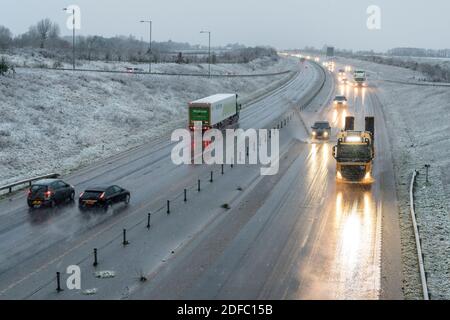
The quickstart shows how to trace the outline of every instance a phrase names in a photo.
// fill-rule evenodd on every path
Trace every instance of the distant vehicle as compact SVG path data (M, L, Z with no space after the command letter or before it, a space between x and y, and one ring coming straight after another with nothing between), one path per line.
M335 106L336 105L347 105L347 101L348 101L346 97L342 95L339 95L335 97L333 102Z
M79 206L80 210L83 210L91 208L101 208L107 211L109 207L115 204L123 202L127 205L129 204L131 195L129 191L115 185L111 186L100 186L88 188L84 192L80 194L79 199Z
M348 79L344 77L344 78L341 79L342 84L347 84L348 83Z
M340 69L338 71L340 77L341 75L341 77L345 76L345 70L344 69Z
M127 67L125 68L128 73L143 72L144 70L140 68L131 67Z
M221 129L227 126L238 122L239 120L241 106L238 103L238 94L218 94L198 100L189 103L189 126L190 130L194 130L194 122L202 122L202 130L205 131L214 128Z
M31 208L45 206L55 207L59 203L63 203L67 201L73 201L75 196L75 192L74 187L70 185L59 179L44 179L33 183L28 191L27 200L28 206Z
M335 70L336 65L334 61L330 60L327 65L328 69L330 72L334 72Z
M328 121L318 121L314 123L315 124L311 127L312 129L312 134L313 138L318 138L329 139L329 138L331 135L331 127Z
M368 86L367 85L367 79L366 72L362 70L355 70L353 75L354 79L355 86L362 87Z

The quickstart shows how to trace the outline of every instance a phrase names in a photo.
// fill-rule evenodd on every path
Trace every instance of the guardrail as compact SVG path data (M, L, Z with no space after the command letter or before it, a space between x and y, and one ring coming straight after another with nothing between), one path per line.
M442 83L422 82L411 82L398 80L386 79L379 79L379 81L383 81L385 82L401 84L408 85L420 86L431 87L445 87L450 88L450 83Z
M424 266L422 249L421 248L421 243L420 236L417 224L415 211L414 198L414 187L417 175L419 174L417 170L415 170L412 176L410 187L410 210L414 231L416 246L418 258L419 268L421 280L423 295L423 300L429 300L429 295L428 291L427 282Z
M32 182L44 179L55 178L57 178L61 175L54 173L46 175L35 177L33 178L20 181L8 185L2 186L0 186L0 191L7 190L8 190L8 193L12 193L14 187L16 187L28 184L30 187L32 183Z
M253 93L245 97L240 101L242 105L251 105L256 103L265 98L286 87L295 80L296 76L300 75L300 71L288 71L291 73L289 76L285 77L279 81L271 84L264 88L260 89Z
M319 94L324 87L326 82L327 76L326 72L324 69L321 65L317 63L312 61L312 63L318 67L322 72L324 77L320 87L316 90L313 94L300 108L302 110L306 108Z

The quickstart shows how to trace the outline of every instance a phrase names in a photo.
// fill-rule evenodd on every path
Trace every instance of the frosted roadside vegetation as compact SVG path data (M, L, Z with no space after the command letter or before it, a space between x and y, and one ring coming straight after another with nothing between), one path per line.
M0 129L0 185L55 171L64 174L78 168L167 135L176 128L185 128L187 124L187 102L221 92L236 92L244 99L263 89L285 81L290 75L248 78L220 78L136 75L46 70L42 69L16 68L16 76L0 77L0 108L1 112ZM246 64L220 64L211 66L214 74L242 74L271 73L297 69L297 63L289 59L275 59L267 57L257 59ZM208 73L208 64L181 65L170 63L153 65L154 72L189 73ZM19 66L41 64L51 65L51 60L38 56L24 55L6 56L9 62ZM131 64L123 63L82 62L84 68L122 69ZM148 71L148 65L131 65Z
M383 105L392 145L397 184L397 191L399 198L403 269L404 277L404 293L406 298L411 299L421 298L416 251L409 210L409 185L412 173L416 169L420 171L415 195L416 199L416 211L424 255L425 269L427 273L429 290L432 299L450 299L450 123L450 88L442 87L428 87L396 84L380 81L385 78L406 81L422 76L416 72L406 69L353 60L342 59L342 63L348 63L369 71L369 85L376 85L379 89L377 93ZM424 164L431 164L429 181L426 185Z

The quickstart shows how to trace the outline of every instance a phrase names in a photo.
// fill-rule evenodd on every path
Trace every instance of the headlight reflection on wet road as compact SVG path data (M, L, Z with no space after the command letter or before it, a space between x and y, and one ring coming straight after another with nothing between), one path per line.
M378 293L373 291L373 285L376 281L378 275L376 271L378 260L375 254L376 243L375 245L377 216L376 205L372 197L372 193L356 186L346 186L343 191L339 191L336 196L335 210L336 250L333 264L334 268L334 273L333 278L337 285L336 298L353 298L376 299Z

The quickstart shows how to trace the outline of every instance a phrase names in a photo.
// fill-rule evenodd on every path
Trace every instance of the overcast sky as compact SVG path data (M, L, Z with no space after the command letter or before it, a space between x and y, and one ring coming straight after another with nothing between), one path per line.
M202 29L211 29L213 45L221 45L238 42L247 45L270 45L282 49L303 47L307 45L320 48L326 44L340 48L385 50L394 47L402 46L432 48L450 48L450 0L271 0L72 0L1 0L0 24L8 27L15 35L27 31L29 25L46 16L61 25L62 34L71 34L66 27L67 14L61 10L66 5L78 5L81 9L81 27L80 34L109 36L134 34L137 38L148 39L148 28L138 22L142 19L150 19L154 21L154 41L164 41L170 39L174 41L207 44L207 37L198 33ZM381 10L381 30L369 30L366 24L368 17L366 10L371 5L378 5Z

